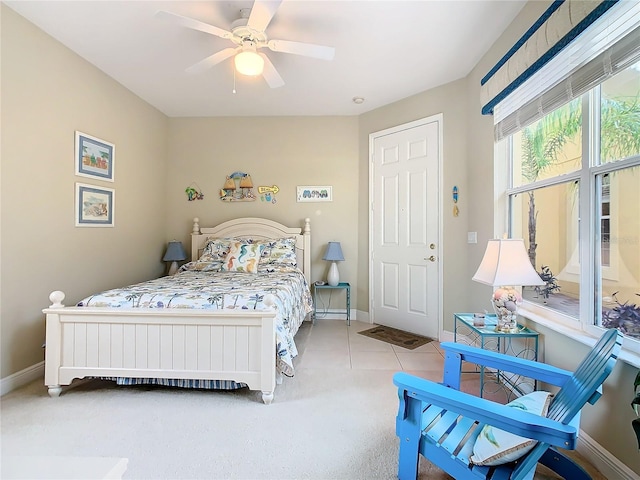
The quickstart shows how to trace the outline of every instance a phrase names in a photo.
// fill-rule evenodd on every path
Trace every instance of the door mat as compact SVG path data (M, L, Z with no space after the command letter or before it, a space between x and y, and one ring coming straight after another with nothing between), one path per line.
M395 345L403 347L412 350L430 342L434 339L410 333L390 327L384 326L378 326L370 329L358 332L359 334Z

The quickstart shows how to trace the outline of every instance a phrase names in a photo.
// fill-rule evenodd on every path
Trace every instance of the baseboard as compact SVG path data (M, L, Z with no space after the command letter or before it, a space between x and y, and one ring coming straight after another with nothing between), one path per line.
M324 313L319 310L316 317L317 320L346 320L346 310L341 311L339 310L333 311L333 313ZM370 323L369 321L368 312L364 312L354 309L350 309L350 319L353 321L358 321L366 323Z
M453 342L455 337L454 338L454 333L449 331L441 331L439 335L439 342Z
M599 471L605 478L625 480L638 480L638 475L608 451L582 430L580 430L578 441L577 451L584 457L588 459Z
M357 319L357 321L365 323L372 323L369 316L369 312L362 311L358 310L353 310L352 308L352 314L351 318L353 319Z
M0 396L4 395L33 381L39 378L44 378L44 368L45 362L43 361L0 380Z

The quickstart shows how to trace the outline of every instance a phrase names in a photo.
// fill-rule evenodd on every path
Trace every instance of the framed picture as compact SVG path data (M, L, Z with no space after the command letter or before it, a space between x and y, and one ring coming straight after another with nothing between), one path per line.
M79 176L89 177L114 182L114 173L115 145L106 141L78 131L75 131L75 173Z
M332 186L297 186L297 193L296 198L297 202L332 202Z
M114 211L115 193L114 189L106 188L88 184L76 183L75 208L75 212L76 218L75 225L79 227L114 227Z

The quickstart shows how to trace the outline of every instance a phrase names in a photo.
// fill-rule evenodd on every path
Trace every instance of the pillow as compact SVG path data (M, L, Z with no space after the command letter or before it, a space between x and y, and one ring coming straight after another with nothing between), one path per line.
M205 260L203 261L199 260L197 261L193 261L183 265L178 271L192 271L215 272L219 272L222 265L222 261L213 261Z
M286 238L276 239L269 242L270 251L267 258L263 258L262 262L263 264L272 265L297 267L297 260L295 248L297 238L293 237Z
M258 266L264 245L262 244L251 244L240 242L235 242L231 244L230 249L222 265L221 271L253 273L257 273Z
M472 463L478 465L493 466L511 462L523 456L534 447L537 441L513 434L486 424L478 435L473 450L473 454L470 459ZM512 401L507 406L519 409L542 416L546 416L552 396L549 392L535 391Z
M233 240L238 241L249 244L260 244L265 245L261 255L261 259L265 259L269 256L271 252L271 248L273 244L273 240L262 239L262 238L258 239L250 237L234 237Z
M205 244L203 252L198 260L200 262L215 262L224 260L229 251L230 247L234 240L227 238L209 238Z

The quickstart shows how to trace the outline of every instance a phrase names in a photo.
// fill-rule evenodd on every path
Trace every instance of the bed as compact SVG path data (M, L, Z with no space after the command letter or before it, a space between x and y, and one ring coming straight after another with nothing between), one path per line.
M305 219L302 227L289 227L267 219L253 218L235 219L210 228L202 228L195 217L191 235L191 260L175 275L89 296L71 307L63 305L65 293L55 290L49 297L52 304L43 311L46 315L45 381L50 397L59 396L63 387L76 379L94 377L114 379L121 383L153 383L200 388L233 388L244 387L261 392L264 404L273 402L275 386L286 376L293 376L292 358L297 354L293 337L312 309L310 291L310 219ZM240 252L237 258L220 250L227 239L234 239L230 244ZM216 290L223 277L231 278L231 291ZM249 258L252 252L257 262L236 264L240 257ZM296 258L281 252L291 246ZM259 283L262 277L268 278L271 284ZM189 292L182 291L186 287L193 287Z

